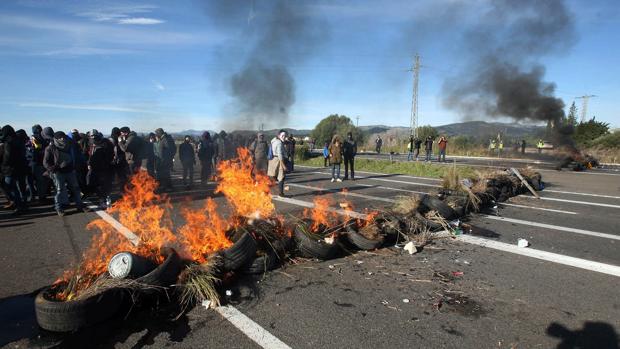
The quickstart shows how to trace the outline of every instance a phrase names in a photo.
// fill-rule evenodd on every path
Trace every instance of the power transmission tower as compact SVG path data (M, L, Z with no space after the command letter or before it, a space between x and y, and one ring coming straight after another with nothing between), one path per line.
M359 127L359 122L360 116L356 116L356 127Z
M413 89L412 94L411 117L410 127L411 129L411 133L414 137L418 137L418 91L419 79L420 61L420 57L417 53L414 59L414 63L413 68L407 71L413 71Z
M598 97L595 95L582 95L584 96L574 97L577 99L582 99L581 121L581 122L585 122L587 117L587 111L589 99L591 98Z

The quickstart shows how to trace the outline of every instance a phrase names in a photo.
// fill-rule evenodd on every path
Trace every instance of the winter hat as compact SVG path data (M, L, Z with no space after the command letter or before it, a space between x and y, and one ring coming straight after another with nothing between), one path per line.
M54 136L54 130L50 127L45 127L42 132L42 136L44 139L51 140Z

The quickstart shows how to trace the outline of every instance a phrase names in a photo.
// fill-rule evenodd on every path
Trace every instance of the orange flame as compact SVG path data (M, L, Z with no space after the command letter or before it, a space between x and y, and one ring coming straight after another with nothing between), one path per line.
M329 209L333 201L331 196L316 196L313 200L314 207L311 209L304 209L303 216L312 220L311 230L316 232L321 225L329 226L333 224L337 219L337 214Z
M218 165L218 170L220 181L216 189L216 193L222 192L227 199L233 206L238 215L246 217L252 216L257 217L267 217L272 215L275 209L270 192L270 187L271 181L268 176L261 173L253 173L253 161L249 150L246 148L237 148L238 158L233 160L223 161Z
M180 240L186 252L190 255L192 260L202 263L206 262L208 254L231 246L232 242L226 237L225 232L228 227L227 223L217 212L217 205L210 197L201 209L194 210L188 209L183 209L182 214L186 221L186 224L180 228L179 232L181 236Z

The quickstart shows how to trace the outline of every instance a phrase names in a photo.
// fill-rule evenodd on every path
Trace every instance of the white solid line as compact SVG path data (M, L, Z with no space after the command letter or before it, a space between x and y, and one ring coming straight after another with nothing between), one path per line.
M415 182L403 181L395 180L382 178L364 177L356 177L356 179L364 179L389 182L404 184L431 187L442 187L439 185L424 183ZM312 171L314 172L309 172L312 173L325 175L327 176L331 176L331 174L329 173L317 171Z
M578 204L596 206L606 207L613 208L620 208L620 205L616 205L600 203L590 202L584 201L580 201L564 199L545 197L541 196L540 199L545 200L552 201L565 202ZM520 197L537 199L533 196L525 195L521 195Z
M387 202L392 203L396 202L393 199L377 197L358 193L348 191L344 192L339 189L329 189L317 187L298 184L293 183L289 183L290 186L320 191L336 193L340 194L344 196L350 196L363 198L367 199Z
M544 251L530 248L521 248L516 245L477 237L469 235L459 235L458 240L468 243L516 254L570 266L615 276L620 277L620 267L618 266L593 261Z
M379 185L364 184L360 183L355 183L355 185L368 187L382 189L396 191L400 191L412 193L425 194L429 194L426 192L418 191L405 189L388 187L383 186Z
M87 204L89 209L93 210L93 211L125 237L135 246L138 246L140 242L140 238L130 230L119 222L105 211L100 209L97 205L92 204L91 202L85 201Z
M271 199L278 201L291 204L309 208L314 208L315 206L313 203L301 200L291 198L275 196ZM364 219L368 216L365 214L354 211L346 211L346 210L331 208L327 208L328 211L335 212L342 215L356 218L360 218Z
M570 214L574 215L579 214L576 212L568 211L553 209L537 207L508 203L503 202L499 205L507 206L533 209L546 211L560 213Z
M484 215L480 216L489 219L509 222L523 225L534 226L554 230L570 232L579 234L592 236L611 239L616 240L620 240L620 235L616 235L597 232L574 228L560 226L517 219L496 216Z
M554 190L544 189L544 192L560 193L565 194L577 195L590 196L606 198L620 199L620 196L603 195L597 194L588 193L576 192L564 191Z
M427 177L415 176L400 174L392 174L399 177L418 179L434 181L441 181L441 179L437 178ZM379 173L375 172L363 171L356 170L355 173L363 173L375 175L390 175L390 173ZM324 169L324 167L309 166L303 165L296 165L296 167L308 168L315 169ZM328 172L323 172L326 173Z
M248 317L232 306L221 306L215 308L215 310L249 338L263 348L284 349L290 349L292 348L274 336L269 332Z
M570 266L620 277L620 266L611 265L579 258L528 248L520 248L515 245L487 239L480 238L469 235L459 235L458 239L464 242L507 252L526 256L556 263ZM313 204L306 201L290 199L290 201L278 200L305 207L313 207ZM367 215L360 213L356 213L362 218L368 217Z

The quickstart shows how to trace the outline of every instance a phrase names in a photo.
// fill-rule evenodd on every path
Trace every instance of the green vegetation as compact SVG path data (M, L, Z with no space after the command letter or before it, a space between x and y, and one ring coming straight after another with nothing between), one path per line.
M592 146L594 141L598 138L609 134L609 124L604 122L600 122L595 120L595 116L587 122L582 122L577 125L574 133L573 138L576 143L581 146Z
M352 132L354 138L357 140L358 144L363 144L364 136L363 132L356 127L351 120L351 119L344 115L332 114L320 121L312 131L310 137L316 140L317 147L322 145L326 142L331 142L333 135L339 135L343 140L348 132Z
M355 161L355 169L359 171L365 171L389 174L401 174L426 177L439 178L443 178L450 171L456 171L461 178L477 178L476 170L467 166L456 166L455 170L450 166L432 164L421 162L391 162L388 160L378 160L357 158ZM322 167L324 163L323 157L315 157L298 163L304 165Z

